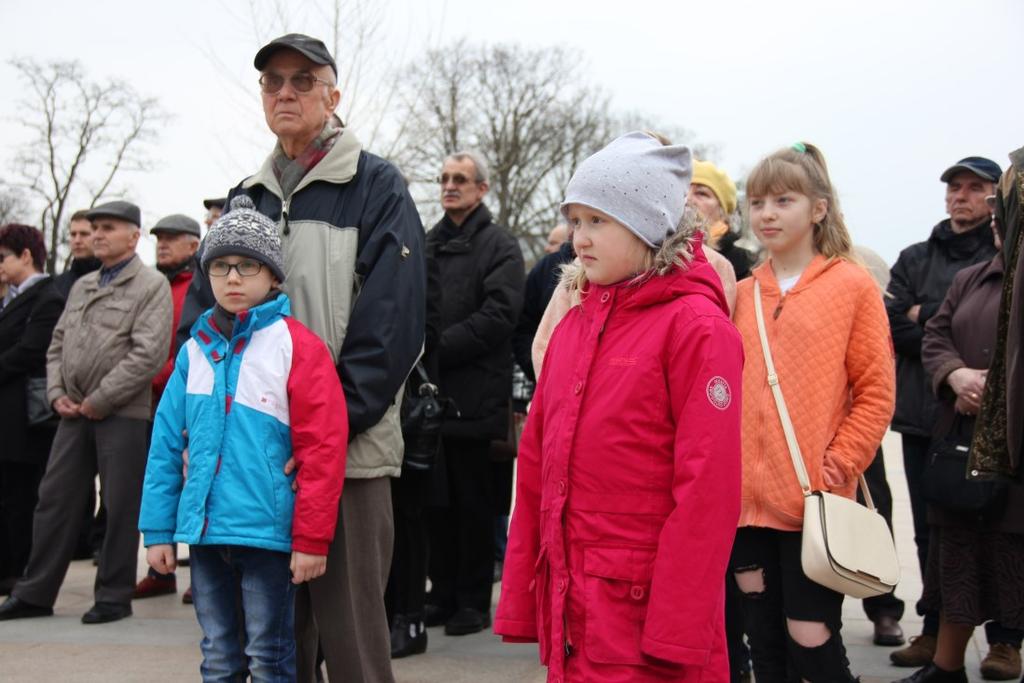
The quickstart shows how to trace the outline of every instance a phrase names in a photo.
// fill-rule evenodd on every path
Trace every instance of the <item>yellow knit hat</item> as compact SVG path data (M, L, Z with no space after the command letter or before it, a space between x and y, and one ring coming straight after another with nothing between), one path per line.
M736 210L737 202L737 190L734 183L727 174L709 161L695 160L693 164L693 172L691 184L705 185L711 189L718 199L726 215L732 214Z

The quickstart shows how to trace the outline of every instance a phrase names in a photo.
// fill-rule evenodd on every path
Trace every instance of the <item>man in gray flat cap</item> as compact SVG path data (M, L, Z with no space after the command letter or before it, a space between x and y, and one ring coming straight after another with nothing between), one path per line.
M346 400L350 438L337 527L323 577L298 586L295 611L298 682L312 683L316 677L318 644L324 655L330 680L366 683L391 683L390 640L384 601L394 536L390 478L401 473L403 450L399 411L401 390L424 344L426 295L423 227L402 175L392 164L366 150L334 113L340 99L335 61L322 41L300 34L287 34L268 43L255 55L266 122L278 142L261 169L230 191L230 198L246 193L259 211L279 223L286 277L283 289L291 297L293 315L323 339L336 361ZM202 310L195 302L213 302L196 279L185 310ZM189 323L183 316L179 332Z
M24 575L0 608L0 620L50 615L74 551L88 492L81 482L92 480L98 472L108 513L106 535L99 555L94 606L81 617L84 624L111 622L130 616L139 541L137 523L146 461L151 410L151 381L166 360L171 330L172 306L167 278L143 264L136 254L141 222L138 206L117 200L92 208L87 215L94 225L93 250L103 267L80 278L73 286L64 311L55 328L47 356L48 397L60 421L40 490L33 523L33 549Z
M195 256L200 243L201 232L199 222L183 214L173 214L160 219L149 231L157 239L156 267L169 280L173 305L172 331L167 343L168 353L165 363L152 382L154 412L173 370L177 350L173 337L181 318L184 299L198 265ZM177 592L175 573L163 575L151 567L146 575L136 586L133 599L142 599ZM183 599L187 603L191 601L191 594L187 591Z

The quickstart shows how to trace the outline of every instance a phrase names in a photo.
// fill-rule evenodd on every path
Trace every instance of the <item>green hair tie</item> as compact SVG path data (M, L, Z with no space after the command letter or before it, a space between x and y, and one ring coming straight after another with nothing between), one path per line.
M801 142L796 142L791 145L792 149L804 155L807 151L806 145Z

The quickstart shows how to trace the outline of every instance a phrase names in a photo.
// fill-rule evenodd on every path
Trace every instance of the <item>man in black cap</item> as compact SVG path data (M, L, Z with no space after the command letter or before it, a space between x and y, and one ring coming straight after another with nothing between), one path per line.
M98 563L94 606L82 616L83 623L92 624L118 620L131 614L130 602L135 584L139 536L137 527L151 416L151 381L165 361L173 311L167 279L142 263L135 252L140 236L140 213L138 207L122 200L98 206L87 213L94 226L93 250L103 267L77 280L55 329L47 356L47 397L61 419L42 482L33 522L33 549L24 575L0 608L0 620L50 615L74 551L88 492L81 484L99 474L107 515L107 528Z
M167 344L168 352L166 362L152 382L154 411L173 371L176 352L173 335L180 321L183 304L197 265L195 256L200 243L200 224L184 214L174 214L160 219L149 231L157 238L156 268L167 277L170 285L173 305L172 332ZM176 592L176 577L174 573L163 575L150 568L146 576L136 586L133 599L142 599ZM190 588L183 598L186 603L191 602Z
M348 410L350 442L336 534L330 548L325 576L298 587L296 599L297 681L308 683L315 681L318 644L322 649L331 681L393 682L384 598L393 543L390 477L400 476L403 451L399 411L401 389L423 347L425 326L425 268L423 227L402 175L392 164L366 151L334 113L340 98L335 61L321 40L291 33L268 43L255 56L266 122L278 142L258 173L243 180L229 195L248 194L262 213L277 221L281 232L286 279L283 290L291 297L293 315L324 340L337 363ZM194 309L213 300L195 285L188 294ZM178 335L188 322L183 318Z
M910 495L915 538L922 577L924 573L929 541L927 505L923 497L922 478L927 462L936 413L937 403L920 359L921 346L925 324L938 310L956 273L965 268L991 259L997 251L989 228L991 217L986 197L994 193L1002 169L995 162L982 157L973 156L962 159L944 171L939 179L946 184L946 209L949 216L935 226L929 239L905 248L892 268L886 302L897 358L897 398L892 430L901 433L905 471ZM935 651L939 617L937 613L926 613L922 633L905 648L889 653L896 666L921 667L931 662ZM992 649L987 657L1016 659L1016 672L1012 678L1020 677L1021 633L989 624L986 629Z
M207 212L204 223L208 229L212 227L213 223L219 218L222 213L227 201L226 197L220 198L211 198L203 200L203 205Z

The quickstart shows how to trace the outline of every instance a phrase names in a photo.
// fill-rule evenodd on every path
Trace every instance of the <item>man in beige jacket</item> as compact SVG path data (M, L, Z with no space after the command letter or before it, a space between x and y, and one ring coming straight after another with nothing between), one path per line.
M48 397L60 421L40 490L33 526L33 549L25 574L0 608L0 620L50 615L74 550L88 491L80 484L99 475L108 514L106 535L99 557L94 606L81 617L84 624L112 622L131 615L130 603L135 583L138 542L137 524L146 460L151 409L151 381L166 359L173 307L166 277L142 264L135 252L140 236L140 210L129 202L115 201L96 207L86 215L94 224L93 249L103 267L77 280L54 332L47 356Z

